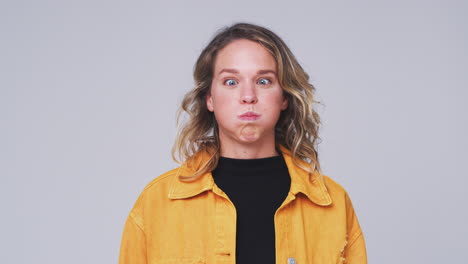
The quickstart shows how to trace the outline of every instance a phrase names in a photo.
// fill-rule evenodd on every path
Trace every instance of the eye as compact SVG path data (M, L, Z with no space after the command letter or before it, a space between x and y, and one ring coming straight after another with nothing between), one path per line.
M261 78L257 83L261 85L267 85L271 84L271 81L270 80L265 78Z
M224 84L230 86L232 86L237 85L237 81L236 81L233 79L228 79L224 81Z

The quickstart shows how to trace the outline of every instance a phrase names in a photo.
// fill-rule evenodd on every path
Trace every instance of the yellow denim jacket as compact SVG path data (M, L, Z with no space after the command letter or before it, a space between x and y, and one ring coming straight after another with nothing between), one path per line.
M119 264L235 264L236 238L236 208L225 193L215 184L211 173L206 173L193 182L183 182L177 179L179 175L192 175L196 167L183 165L158 177L148 184L137 200L126 221L121 242ZM291 179L291 186L288 195L274 215L276 248L276 264L333 264L337 263L360 264L367 263L366 251L364 238L349 196L341 186L326 176L321 180L317 170L313 175L293 164L290 151L281 146L281 151L287 165ZM209 158L208 153L200 153L195 159L198 166Z

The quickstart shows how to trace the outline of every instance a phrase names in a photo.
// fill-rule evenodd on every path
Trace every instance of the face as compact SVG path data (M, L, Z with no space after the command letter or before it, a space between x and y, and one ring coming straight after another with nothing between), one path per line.
M286 109L287 101L283 95L283 91L277 80L276 67L276 62L272 55L261 45L249 40L241 39L232 42L218 52L215 62L211 90L206 99L206 104L209 111L213 112L218 123L221 146L236 144L249 144L269 142L275 144L274 129L282 110Z

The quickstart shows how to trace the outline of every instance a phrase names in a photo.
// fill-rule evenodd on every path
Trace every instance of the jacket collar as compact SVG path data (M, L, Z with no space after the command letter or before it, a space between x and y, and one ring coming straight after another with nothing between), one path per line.
M323 180L315 169L314 173L310 173L294 164L291 152L281 145L279 147L288 168L291 179L291 184L290 191L294 196L299 193L303 193L310 200L318 205L325 206L330 205L332 201ZM209 153L205 151L198 152L190 163L184 163L178 170L171 184L168 197L171 199L183 199L195 196L205 191L215 188L215 184L211 173L206 173L202 175L194 181L190 182L184 182L179 180L180 175L188 176L192 175L196 170L202 166L211 158ZM297 163L307 166L309 165L300 159L296 159Z

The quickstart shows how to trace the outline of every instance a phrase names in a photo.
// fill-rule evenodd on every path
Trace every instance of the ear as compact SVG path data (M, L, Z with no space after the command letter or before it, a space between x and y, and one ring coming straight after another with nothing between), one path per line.
M210 93L206 95L205 100L206 98L206 103L207 109L211 112L215 111L214 110L213 105L213 100L211 95Z
M281 107L281 110L285 110L288 106L288 100L286 96L284 96L283 99Z

